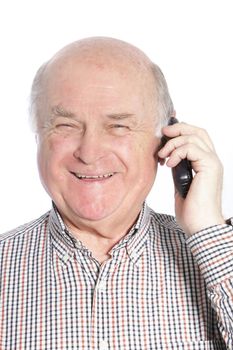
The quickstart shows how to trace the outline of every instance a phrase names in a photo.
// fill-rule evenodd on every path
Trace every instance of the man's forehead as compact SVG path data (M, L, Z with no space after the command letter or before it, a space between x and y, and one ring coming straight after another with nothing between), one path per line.
M69 62L63 61L58 64L51 70L46 83L46 89L50 96L60 95L66 96L66 99L71 101L74 100L83 105L87 103L98 101L99 106L102 103L107 104L116 101L122 100L123 96L126 103L126 96L130 104L134 101L137 105L140 101L140 100L145 98L145 95L150 95L150 91L154 94L154 80L151 73L143 74L142 70L137 70L137 67L131 66L122 62L106 62L102 65L99 65L99 61L89 62L85 60L75 60L75 57L74 60Z

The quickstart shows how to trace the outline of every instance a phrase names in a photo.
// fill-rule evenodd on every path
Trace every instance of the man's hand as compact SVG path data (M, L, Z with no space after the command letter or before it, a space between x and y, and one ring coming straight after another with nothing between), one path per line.
M167 166L172 167L176 166L181 160L186 158L191 162L195 175L186 198L184 200L176 190L175 197L175 208L177 221L183 230L189 235L210 226L225 223L222 214L221 204L222 196L222 189L223 169L220 161L216 153L212 142L206 131L200 128L183 123L178 123L173 125L164 127L162 131L167 136L172 139L168 141L164 147L158 152L158 156L163 159L168 157Z

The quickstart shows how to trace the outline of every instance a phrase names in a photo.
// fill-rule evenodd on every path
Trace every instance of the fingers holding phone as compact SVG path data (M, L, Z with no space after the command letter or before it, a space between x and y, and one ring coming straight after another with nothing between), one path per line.
M192 181L193 176L192 175L192 169L190 161L186 159L178 159L176 163L172 167L172 162L171 164L172 170L173 179L175 187L179 194L182 198L186 198L189 189ZM164 135L162 138L161 143L162 148L163 146L163 151L159 153L165 156L166 153L170 155L171 155L172 150L176 149L176 146L171 147L172 145L172 141L169 144L169 140L175 140ZM175 117L171 117L169 121L168 125L172 125L178 123L178 121ZM169 167L169 161L171 162L171 158L172 157L170 157L167 164Z
M177 219L182 228L189 234L196 232L205 227L213 225L217 223L223 223L223 219L221 211L222 176L222 167L214 148L214 146L209 136L205 130L183 123L178 123L177 119L171 118L168 126L163 128L164 135L161 141L161 148L157 155L162 159L168 158L166 165L172 168L172 173L174 182L176 189L176 213Z

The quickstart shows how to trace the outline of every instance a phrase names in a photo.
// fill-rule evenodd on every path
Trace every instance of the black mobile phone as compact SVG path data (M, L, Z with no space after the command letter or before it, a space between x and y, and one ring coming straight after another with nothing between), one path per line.
M178 165L172 168L172 173L174 184L177 190L181 196L182 198L186 198L189 189L193 178L191 163L188 159L182 159ZM161 148L163 147L170 138L169 138L164 135L161 139ZM169 120L168 125L172 125L178 122L178 121L175 117L171 117Z

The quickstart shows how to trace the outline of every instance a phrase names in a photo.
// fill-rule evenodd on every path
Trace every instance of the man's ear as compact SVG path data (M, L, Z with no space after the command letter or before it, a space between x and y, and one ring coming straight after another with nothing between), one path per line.
M176 111L174 109L170 116L170 118L176 118Z
M158 158L158 153L161 148L161 141L157 148L156 149L154 153L154 157L155 159L161 166L164 165L166 160L159 157Z

